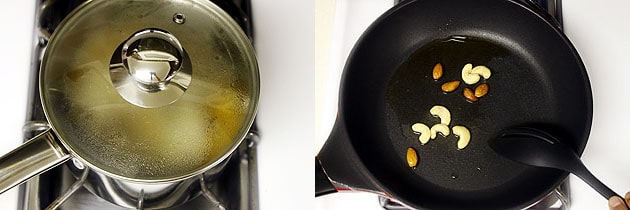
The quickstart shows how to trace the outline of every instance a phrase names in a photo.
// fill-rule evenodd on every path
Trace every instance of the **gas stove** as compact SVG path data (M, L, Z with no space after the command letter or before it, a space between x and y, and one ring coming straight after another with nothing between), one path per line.
M178 191L184 196L174 196L177 200L159 200L165 203L179 203L183 198L185 203L171 209L258 209L257 145L259 140L256 124L254 123L244 141L228 159L218 166L212 169L218 171L202 177L196 189L200 189L202 196L191 197L188 190ZM117 189L105 186L96 187L84 184L89 170L71 162L54 168L32 179L20 187L18 209L124 209L106 200L135 200L134 204L128 207L143 209L146 202L141 193L140 198L128 197L114 197L105 199L94 195L90 191L107 189L112 191ZM43 0L37 2L35 29L36 44L33 50L29 92L27 106L27 118L23 130L24 139L29 139L49 128L39 97L38 78L41 59L50 37L62 20L73 10L86 0L71 0L65 1ZM239 25L253 42L253 26L251 20L251 5L249 0L213 0L213 2L229 14ZM103 185L113 184L104 182Z
M260 209L293 209L297 206L312 206L312 188L312 158L308 151L313 151L314 99L312 94L314 90L314 60L313 1L271 0L251 1L251 19L254 45L261 75L261 92L256 122L262 141L256 144L257 154L258 205ZM28 104L34 93L28 91L32 85L30 79L31 70L38 58L31 59L31 55L39 41L35 39L38 32L34 29L35 15L39 8L35 5L41 0L5 2L0 10L10 20L1 22L2 27L9 30L0 34L0 41L7 50L0 51L0 61L5 67L0 71L11 77L0 84L0 89L7 100L0 110L0 131L3 135L0 145L0 153L4 154L19 146L25 137L22 131L25 121L30 121L31 116L26 116ZM18 186L0 195L1 209L14 210L18 209ZM197 200L205 200L201 195ZM289 167L292 171L287 173Z
M604 38L606 33L622 34L630 32L630 27L617 27L621 19L629 20L630 16L616 8L628 8L630 4L607 0L606 3L591 3L587 1L533 0L524 0L548 10L550 16L554 17L578 50L587 68L593 90L594 102L594 119L588 144L582 158L591 171L614 190L622 195L630 189L630 180L626 177L630 169L630 158L623 156L630 145L630 141L608 140L601 137L614 138L612 134L606 134L616 129L627 129L629 122L619 122L630 114L626 109L620 110L618 103L629 105L629 100L615 100L611 91L621 94L624 92L612 89L614 85L608 81L620 80L619 75L626 79L630 73L620 70L626 68L623 59L617 60L606 59L609 55L615 57L628 54L629 41L621 38L613 38L619 44L599 39L596 45L589 36ZM317 149L321 147L327 138L335 119L339 84L347 56L359 37L372 22L391 7L403 0L378 1L336 0L321 4L327 14L321 15L323 22L328 21L331 26L327 34L321 35L328 45L317 44L328 51L319 59L325 63L319 71L324 73L320 74L316 94L320 95L319 110L324 116L317 122L319 127L316 134ZM545 199L530 207L530 209L605 209L607 202L599 194L572 174L565 182ZM337 193L335 194L316 198L317 209L406 209L394 201L368 193ZM609 109L608 106L619 107L614 111ZM597 51L603 54L596 54L590 51ZM614 12L605 14L609 9ZM613 164L612 159L619 162ZM626 149L618 148L624 145ZM586 14L599 14L595 16ZM617 81L621 84L626 82Z

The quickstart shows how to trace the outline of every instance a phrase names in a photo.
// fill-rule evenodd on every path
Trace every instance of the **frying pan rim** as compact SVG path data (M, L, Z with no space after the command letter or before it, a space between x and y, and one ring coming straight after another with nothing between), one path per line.
M588 141L592 125L593 109L593 102L592 91L588 74L583 62L576 49L565 34L560 29L558 24L549 19L549 17L542 15L540 10L535 10L523 2L516 0L507 0L507 2L519 7L528 13L533 15L540 23L544 23L546 28L551 28L556 36L562 40L562 44L568 48L577 65L580 69L575 71L580 73L584 83L582 86L584 89L585 108L587 112L585 115L586 120L580 147L577 152L580 157L583 152ZM339 107L339 120L346 125L350 124L346 118L347 113L344 107L347 95L346 90L347 81L353 77L349 71L351 61L360 45L364 45L366 37L373 33L374 29L383 24L384 21L403 8L424 0L410 0L404 1L388 10L376 19L361 35L353 47L346 61L341 79L342 83L340 87L338 107ZM404 200L400 200L397 191L393 191L389 186L382 183L378 178L374 176L369 166L364 163L366 158L356 151L355 142L351 140L351 132L347 130L350 140L350 145L355 152L361 165L360 167L367 170L362 172L371 174L366 178L372 182L377 190L382 190L381 194L385 194L400 201L406 205L422 207L416 203ZM567 178L569 172L562 172L548 189L520 207L525 207L533 204L538 200L547 195L563 181Z

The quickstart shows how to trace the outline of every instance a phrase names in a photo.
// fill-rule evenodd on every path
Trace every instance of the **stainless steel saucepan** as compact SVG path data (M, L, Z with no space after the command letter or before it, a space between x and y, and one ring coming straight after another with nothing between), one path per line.
M79 169L86 168L85 174L93 177L91 185L136 196L135 199L169 200L169 202L146 202L143 208L162 208L179 204L195 196L190 194L182 195L182 191L200 189L191 185L195 180L202 179L204 172L218 168L242 141L253 122L259 97L259 77L257 64L253 49L247 37L229 15L208 0L92 0L82 4L65 19L51 37L42 61L39 85L41 102L51 128L0 158L0 193L69 160ZM132 199L122 201L114 195L104 195L99 189L92 192L121 206L138 207Z

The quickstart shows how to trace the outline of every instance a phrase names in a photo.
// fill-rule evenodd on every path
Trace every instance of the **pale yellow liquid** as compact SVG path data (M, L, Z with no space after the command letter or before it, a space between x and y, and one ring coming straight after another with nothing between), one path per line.
M69 75L65 81L66 94L54 92L50 95L59 100L60 105L53 105L52 109L57 119L53 121L63 140L67 141L79 155L96 165L121 175L139 178L153 178L174 176L178 174L194 171L212 162L225 153L229 146L238 139L239 132L244 125L248 113L249 99L235 89L214 87L210 95L184 97L170 105L157 108L143 108L130 104L123 99L112 89L110 81L97 71L77 70L86 72L72 80ZM189 92L196 92L191 85Z

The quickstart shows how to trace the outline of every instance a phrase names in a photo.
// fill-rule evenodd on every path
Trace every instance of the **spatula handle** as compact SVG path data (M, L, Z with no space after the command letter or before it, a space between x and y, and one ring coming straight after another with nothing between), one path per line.
M620 196L604 184L591 173L583 164L579 164L579 165L575 167L573 173L580 178L594 189L604 197L607 199L609 199L614 196ZM627 202L625 206L628 206Z

